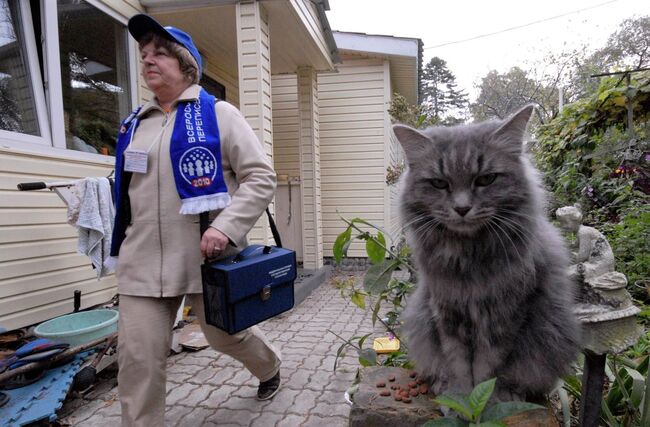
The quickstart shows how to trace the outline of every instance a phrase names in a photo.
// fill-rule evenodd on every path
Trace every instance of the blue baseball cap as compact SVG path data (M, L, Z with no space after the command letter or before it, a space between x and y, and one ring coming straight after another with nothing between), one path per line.
M145 14L137 14L130 18L128 22L128 29L131 35L139 42L144 35L150 32L156 33L164 37L185 47L196 61L199 68L199 76L202 72L202 59L190 35L183 31L172 26L163 26L150 16Z

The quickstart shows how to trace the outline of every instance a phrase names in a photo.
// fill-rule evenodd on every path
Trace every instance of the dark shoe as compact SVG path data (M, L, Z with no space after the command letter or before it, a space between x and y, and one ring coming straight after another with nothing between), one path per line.
M280 387L281 383L280 371L278 371L275 376L268 380L260 383L257 393L257 400L261 401L271 399L278 391Z

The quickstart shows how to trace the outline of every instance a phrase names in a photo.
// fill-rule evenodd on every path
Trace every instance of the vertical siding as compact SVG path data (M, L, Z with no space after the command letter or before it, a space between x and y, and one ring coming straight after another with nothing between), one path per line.
M273 136L274 166L277 173L287 175L291 177L300 177L299 140L299 129L297 79L295 74L289 75L277 75L272 77L272 98L273 120Z
M385 202L386 204L385 183L386 112L385 66L382 60L348 60L338 66L338 73L319 75L318 87L319 91L321 161L322 207L324 256L332 256L332 247L337 235L346 228L340 216L347 218L361 217L381 227L386 227ZM366 256L364 246L358 242L349 247L348 256Z
M267 13L260 3L255 1L241 1L236 8L237 30L237 40L239 60L239 108L257 135L271 161L273 160L273 149L270 58L270 38ZM256 242L268 242L271 236L266 217L262 216L249 235L250 240Z
M90 176L107 176L113 166L110 160L105 163L75 160L63 154L41 155L26 151L0 148L0 325L8 329L23 327L73 311L73 290L82 290L82 307L88 307L108 301L116 292L114 275L98 281L88 258L77 254L77 231L66 222L67 210L63 201L54 193L47 190L20 192L15 188L18 183L36 181L65 181Z
M320 131L318 97L318 78L316 72L311 68L300 68L298 72L298 94L300 129L300 152L301 186L303 236L303 263L305 268L316 269L322 267L323 259L322 206L320 171L321 167L320 144Z

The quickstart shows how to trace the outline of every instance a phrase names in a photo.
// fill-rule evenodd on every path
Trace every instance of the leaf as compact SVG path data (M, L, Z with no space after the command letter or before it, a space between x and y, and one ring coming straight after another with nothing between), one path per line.
M501 402L497 403L485 410L481 416L481 419L485 421L497 421L509 416L530 410L537 409L544 409L544 407L539 405L527 402Z
M645 380L642 374L636 370L628 367L624 367L632 381L631 388L630 399L632 404L636 407L640 407L641 401L642 400L645 387ZM628 381L626 381L626 386L628 385Z
M351 297L351 301L358 307L362 309L365 309L365 301L364 294L361 292L356 290L352 293Z
M496 382L496 378L492 378L477 385L472 391L469 397L469 403L472 410L472 419L477 419L478 415L483 411L488 401L494 390Z
M448 407L464 417L468 420L470 420L472 416L472 412L470 408L469 402L465 396L457 395L439 395L434 401L440 404Z
M379 231L376 238L371 238L366 241L366 250L368 257L373 264L377 264L381 262L385 259L386 250L385 249L386 245L386 241L384 235Z
M468 426L468 422L457 418L439 418L439 419L427 421L422 427L464 427Z
M344 250L344 246L347 249L351 240L351 235L352 231L350 226L345 231L338 235L335 241L333 248L333 253L336 263L339 264L342 262L343 255L348 251Z
M500 422L496 421L489 421L485 422L478 423L477 426L484 427L507 427L505 423Z
M377 355L374 349L370 348L366 348L359 351L359 362L362 366L366 367L371 366L375 366L377 363Z
M368 293L376 295L384 291L387 287L390 281L393 271L399 266L399 262L395 260L386 260L380 264L375 264L369 267L364 278L364 288Z

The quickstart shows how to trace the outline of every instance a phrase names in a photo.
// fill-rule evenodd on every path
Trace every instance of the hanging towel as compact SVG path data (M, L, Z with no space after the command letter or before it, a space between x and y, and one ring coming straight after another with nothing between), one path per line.
M90 258L99 278L110 272L104 267L104 261L109 257L114 214L114 209L112 201L110 184L108 178L86 178L77 182L76 187L80 202L78 218L76 224L78 231L78 249L79 253L86 255Z

